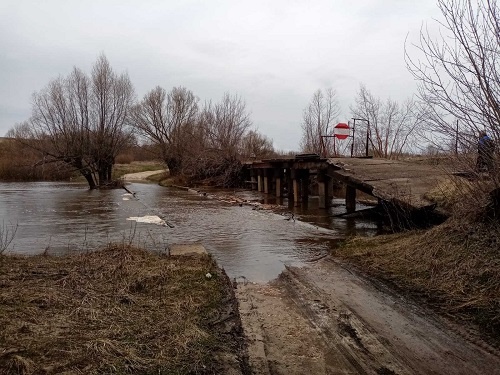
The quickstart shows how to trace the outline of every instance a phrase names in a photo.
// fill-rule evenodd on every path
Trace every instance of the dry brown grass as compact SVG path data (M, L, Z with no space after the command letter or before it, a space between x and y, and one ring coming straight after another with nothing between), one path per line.
M490 192L495 189L495 185L494 181L487 177L478 176L468 179L451 175L444 179L432 189L423 196L430 201L437 203L438 207L453 216L462 218L467 217L470 221L485 216L487 207L490 201Z
M63 257L0 257L0 373L19 374L96 373L173 374L204 374L219 373L222 353L236 356L241 348L238 338L239 325L233 324L231 329L220 329L234 314L234 301L231 286L226 276L209 257L169 257L131 248L111 246L103 250L82 255ZM214 276L209 279L205 276L208 271Z
M432 189L425 194L423 197L438 204L439 207L449 210L454 207L469 196L474 187L473 183L461 177L455 177L450 175L449 177L443 180Z
M500 228L497 223L466 222L465 220L451 220L439 226L426 231L415 231L371 238L356 238L349 241L338 250L338 254L352 261L365 271L392 282L403 290L423 298L441 312L460 321L467 321L477 323L482 331L495 341L496 345L500 345Z

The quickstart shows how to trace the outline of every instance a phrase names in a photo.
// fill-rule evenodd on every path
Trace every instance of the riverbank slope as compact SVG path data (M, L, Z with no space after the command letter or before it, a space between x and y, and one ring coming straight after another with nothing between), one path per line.
M439 313L462 325L470 325L477 330L496 347L500 348L500 227L495 221L473 222L452 218L443 224L425 231L412 231L372 238L355 238L348 241L334 252L336 257L340 257L354 267L371 276L388 283L400 293L423 302Z
M238 313L232 285L226 275L209 256L167 256L125 246L111 245L105 249L80 255L59 257L43 256L24 257L0 256L0 372L16 374L97 373L124 373L147 374L152 373L241 374L245 369L244 352Z

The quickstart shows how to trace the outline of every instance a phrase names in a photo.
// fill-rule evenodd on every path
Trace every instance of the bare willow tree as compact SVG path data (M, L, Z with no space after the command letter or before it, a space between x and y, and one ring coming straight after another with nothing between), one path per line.
M275 152L272 140L254 130L251 130L243 137L242 142L242 147L241 154L243 158L248 159L258 159L269 158L275 155Z
M413 99L408 99L401 104L395 101L389 99L384 102L379 98L376 97L362 84L355 99L355 105L350 107L353 117L363 119L369 121L369 127L367 122L362 122L362 126L366 127L369 134L369 147L372 151L375 157L379 157L393 159L397 158L414 143L416 133L426 119L425 112L417 105ZM359 146L367 141L362 142L356 142Z
M219 152L227 157L231 158L238 155L242 138L248 130L251 125L250 116L246 109L246 104L243 99L236 95L231 96L229 93L225 93L221 101L217 103L207 102L203 110L202 119L208 133L208 147Z
M331 135L334 126L340 113L340 107L337 100L335 90L329 88L324 91L318 89L313 95L310 102L303 112L302 128L303 132L301 142L301 151L308 153L314 153L321 154L325 151L330 151L332 142L331 138L324 138L322 142L321 136L327 135Z
M234 184L238 179L241 168L240 160L242 156L244 140L251 123L245 102L239 97L226 93L220 102L214 103L207 101L201 110L198 105L198 98L190 91L183 87L175 88L168 93L163 89L158 87L146 94L142 101L131 110L130 123L144 136L159 149L160 156L167 164L172 175L176 175L191 180L205 180L216 185L227 186Z
M172 175L180 174L183 160L192 150L192 145L200 141L195 135L198 118L198 98L189 90L183 87L175 87L168 94L162 87L157 87L145 95L143 100L131 110L131 121L141 135L145 137L158 147L161 160L165 161Z
M241 170L241 160L242 142L252 123L246 108L246 103L241 97L225 93L221 101L215 104L210 101L206 103L200 115L199 120L200 125L205 135L203 138L204 149L197 159L197 168L192 169L197 171L194 174L199 178L212 179L216 184L224 186L229 186L238 180L238 176Z
M407 46L405 54L408 68L417 80L419 87L419 97L429 112L429 125L432 126L433 135L444 144L452 139L459 138L457 143L466 144L475 143L479 132L485 130L496 142L500 141L500 77L499 73L500 49L500 10L497 1L487 0L438 0L437 3L444 19L439 23L441 33L436 38L426 27L421 30L419 43L414 44L412 49Z
M90 152L96 165L99 179L99 186L111 182L113 165L116 157L121 150L130 143L132 139L130 131L126 124L129 112L134 100L134 89L126 73L118 75L114 72L105 56L101 55L94 65L91 77L90 114L91 119L90 124L91 133Z
M52 81L42 90L33 94L32 116L29 120L17 125L8 134L24 144L41 152L45 156L38 164L57 162L66 164L79 171L88 183L91 189L108 184L111 180L112 169L115 158L119 152L131 140L131 134L125 123L128 111L134 98L134 90L126 73L119 76L113 72L105 56L101 55L95 64L91 75L88 76L76 67L68 77L60 77Z

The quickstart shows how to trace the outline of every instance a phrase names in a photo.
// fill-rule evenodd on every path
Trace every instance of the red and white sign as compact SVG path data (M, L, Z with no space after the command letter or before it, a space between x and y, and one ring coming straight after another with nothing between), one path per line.
M350 128L348 124L344 123L338 123L334 128L334 136L340 140L342 140L348 138L350 134Z

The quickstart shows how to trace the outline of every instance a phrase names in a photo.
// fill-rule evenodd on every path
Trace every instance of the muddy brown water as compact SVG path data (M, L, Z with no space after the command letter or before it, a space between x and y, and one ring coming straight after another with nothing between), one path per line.
M162 187L148 183L131 183L126 186L136 195L131 196L121 189L114 190L90 191L83 183L38 182L34 183L0 183L0 221L7 225L17 225L17 232L6 253L31 255L45 252L58 255L69 253L91 251L112 242L124 242L158 251L165 251L170 244L201 242L232 278L242 276L253 281L267 281L273 279L283 270L285 265L300 265L327 254L339 239L351 234L374 235L380 230L376 223L335 218L330 215L345 211L342 199L334 199L332 208L325 210L317 209L317 200L311 199L306 207L288 208L286 201L277 202L258 193L246 190L230 191L210 191L205 195L194 192ZM255 210L253 206L226 203L214 198L214 194L232 194L252 202L284 204L281 214L266 210ZM168 226L130 220L130 218L142 218L156 215L167 222Z

